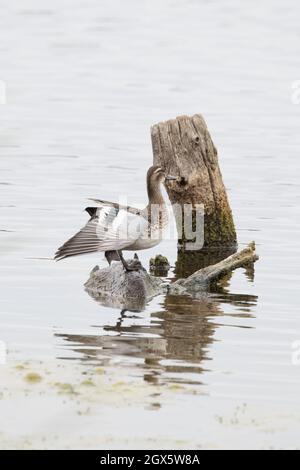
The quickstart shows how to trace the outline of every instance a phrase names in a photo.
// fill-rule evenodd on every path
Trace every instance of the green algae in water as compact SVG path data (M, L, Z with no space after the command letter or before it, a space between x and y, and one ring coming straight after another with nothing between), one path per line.
M81 385L88 386L95 386L94 382L91 380L85 380L81 382Z
M175 392L177 391L181 391L185 390L185 387L181 386L183 385L176 384L172 384L168 386L168 389Z
M24 381L25 379L28 383L32 383L33 384L38 383L42 381L42 376L39 374L34 372L30 372L24 376Z
M118 381L112 384L112 388L117 389L125 386L126 384L126 382L122 381Z
M61 393L71 394L75 393L74 391L74 387L71 384L67 383L63 383L57 382L53 385L58 388L60 394Z

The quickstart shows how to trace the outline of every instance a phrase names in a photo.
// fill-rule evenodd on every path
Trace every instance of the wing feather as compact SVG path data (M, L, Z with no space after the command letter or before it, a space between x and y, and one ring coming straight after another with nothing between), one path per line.
M55 254L55 259L60 260L67 257L99 251L108 251L121 250L132 244L139 237L142 230L145 230L147 222L144 218L137 214L134 214L118 207L102 205L96 208L88 208L89 214L94 214L83 228L60 247Z
M118 210L124 210L127 212L137 215L141 215L142 211L143 210L130 206L128 206L116 203L109 201L97 199L90 198L88 199L96 203L101 207L113 207ZM95 209L93 208L86 208L86 210L91 209Z

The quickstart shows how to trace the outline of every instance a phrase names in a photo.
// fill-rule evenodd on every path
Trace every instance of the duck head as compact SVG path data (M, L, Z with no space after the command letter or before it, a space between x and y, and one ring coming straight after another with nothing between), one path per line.
M152 184L160 184L166 182L164 181L173 180L177 180L177 177L170 175L168 175L162 167L158 166L152 166L148 169L147 176L147 183Z
M147 176L147 184L148 194L149 200L158 200L156 199L162 200L162 197L160 188L161 184L167 181L173 180L177 180L177 177L167 174L163 168L159 166L152 166L148 169Z

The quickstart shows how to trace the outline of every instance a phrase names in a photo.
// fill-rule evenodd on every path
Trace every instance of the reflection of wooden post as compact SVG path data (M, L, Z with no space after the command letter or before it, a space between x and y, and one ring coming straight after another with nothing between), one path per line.
M207 257L207 252L225 250L227 254L236 250L236 233L232 215L218 163L217 151L212 140L203 117L197 114L191 117L181 116L169 121L158 123L151 128L154 164L162 166L170 174L180 177L179 181L169 181L166 186L169 197L172 204L178 204L182 207L186 204L204 204L204 248L198 252L185 250L185 246L188 241L183 234L182 238L178 240L179 244L177 270L183 275L183 266L193 264L195 270L216 260Z

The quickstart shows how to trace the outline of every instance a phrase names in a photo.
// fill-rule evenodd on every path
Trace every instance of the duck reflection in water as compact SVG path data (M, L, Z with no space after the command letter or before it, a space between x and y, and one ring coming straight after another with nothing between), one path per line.
M205 294L200 298L194 299L188 296L164 296L163 309L150 313L150 325L147 313L147 321L143 322L143 316L138 309L123 309L114 325L104 325L94 326L102 329L101 334L88 336L68 334L56 334L56 336L71 344L71 348L82 356L80 360L105 366L110 364L116 358L123 358L127 365L142 368L142 375L145 381L152 383L194 383L201 384L201 376L202 372L209 369L208 365L210 345L214 342L214 336L216 329L223 325L215 320L219 317L233 316L240 318L253 318L252 308L257 303L257 296L253 295L228 293L228 289L231 273L222 279L212 290L210 294ZM225 314L223 305L228 302L237 313ZM250 281L249 269L246 274ZM125 358L134 358L133 362ZM237 327L242 327L238 321ZM100 300L96 299L98 303L102 304Z

